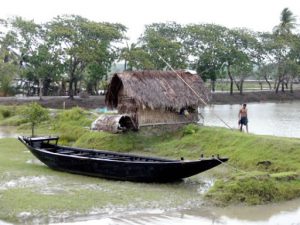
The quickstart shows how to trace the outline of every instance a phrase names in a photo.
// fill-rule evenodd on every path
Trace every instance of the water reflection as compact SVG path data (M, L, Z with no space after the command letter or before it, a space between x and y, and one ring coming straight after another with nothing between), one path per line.
M299 118L300 110L300 101L291 101L293 102L277 103L250 103L247 105L248 109L249 121L249 132L252 133L270 135L290 137L295 137L300 138L300 122ZM202 114L205 116L204 124L210 126L219 126L226 127L214 114L216 114L229 124L233 129L238 129L238 113L241 105L213 105L202 110Z

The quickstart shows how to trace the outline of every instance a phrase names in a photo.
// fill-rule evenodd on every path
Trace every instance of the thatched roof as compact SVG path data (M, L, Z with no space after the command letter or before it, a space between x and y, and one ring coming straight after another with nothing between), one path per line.
M178 110L183 107L203 105L202 101L192 91L173 71L134 71L132 72L128 71L126 72L114 74L110 83L106 97L106 102L109 106L114 108L118 106L118 93L123 87L124 94L135 100L137 105L149 107L152 109L164 109L169 108ZM194 75L188 72L178 71L177 73L198 93L206 103L209 99L209 91L208 91L199 75Z

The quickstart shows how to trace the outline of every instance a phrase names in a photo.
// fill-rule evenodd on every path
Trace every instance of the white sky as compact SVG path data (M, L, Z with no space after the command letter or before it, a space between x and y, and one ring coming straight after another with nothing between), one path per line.
M50 21L54 16L65 14L73 14L80 15L94 21L105 22L118 22L123 24L128 27L127 35L134 41L143 32L145 24L149 24L155 22L161 22L174 21L181 24L194 23L213 23L232 28L235 27L245 27L257 31L271 31L273 27L279 23L280 12L287 6L297 17L299 24L300 8L300 0L84 0L2 0L0 6L0 18L5 19L12 16L21 16L27 19L32 19L37 22L43 22Z

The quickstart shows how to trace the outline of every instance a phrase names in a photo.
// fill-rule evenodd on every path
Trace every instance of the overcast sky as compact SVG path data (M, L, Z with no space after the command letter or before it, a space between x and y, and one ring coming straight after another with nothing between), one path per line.
M174 21L181 24L194 23L213 23L225 26L230 28L237 27L245 27L257 31L271 31L274 26L279 23L280 12L287 6L297 17L298 23L300 23L300 0L2 0L0 8L0 18L5 18L13 16L21 16L27 19L32 19L36 22L45 22L50 20L57 15L68 14L73 14L80 15L94 21L105 22L118 22L126 25L129 29L127 35L134 41L143 31L145 24L149 24L155 22L161 22Z

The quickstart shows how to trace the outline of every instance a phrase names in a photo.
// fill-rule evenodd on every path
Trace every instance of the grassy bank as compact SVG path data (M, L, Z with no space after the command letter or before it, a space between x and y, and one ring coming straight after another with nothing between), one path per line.
M202 154L207 156L219 154L230 158L230 172L224 179L219 179L211 190L207 193L206 197L210 200L219 205L223 205L240 203L253 204L263 204L296 198L300 196L300 153L299 149L300 143L299 139L284 138L247 134L236 131L232 131L222 128L200 127L190 125L175 133L171 133L153 137L142 136L136 133L132 133L120 135L115 135L104 133L87 133L80 138L75 144L76 146L94 148L110 149L118 151L132 151L145 154L150 154L173 158L180 158L181 156L192 159L198 158Z
M137 133L113 134L102 132L91 132L86 128L97 115L78 108L62 111L51 111L51 118L38 127L37 134L56 134L61 136L61 144L70 145L87 148L104 149L173 158L197 159L202 154L209 156L219 154L230 158L230 167L220 166L210 172L216 181L214 186L205 194L206 202L222 205L235 204L261 204L292 199L300 196L300 139L284 138L247 134L222 128L202 127L191 125L172 133L166 133L155 136L148 136ZM203 196L199 191L204 184L206 173L187 179L185 182L172 184L146 184L112 181L56 172L39 163L16 139L0 139L0 219L21 223L25 221L31 221L38 217L46 220L61 221L71 216L114 210L148 208L162 208L193 207L203 204ZM19 134L30 134L30 126L18 113L19 108L0 108L0 125L17 125ZM227 172L219 174L223 169ZM2 113L6 110L11 111Z

